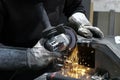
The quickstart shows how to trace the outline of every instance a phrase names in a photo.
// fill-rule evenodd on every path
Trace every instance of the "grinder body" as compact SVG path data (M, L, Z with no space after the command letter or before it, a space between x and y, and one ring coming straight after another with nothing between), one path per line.
M45 10L43 6L43 3L40 4L41 18L41 23L44 27L45 28L42 33L42 36L43 38L41 42L44 47L48 50L54 52L61 52L67 50L71 50L75 47L77 40L76 33L69 27L63 25L59 25L55 27L51 26L49 19Z

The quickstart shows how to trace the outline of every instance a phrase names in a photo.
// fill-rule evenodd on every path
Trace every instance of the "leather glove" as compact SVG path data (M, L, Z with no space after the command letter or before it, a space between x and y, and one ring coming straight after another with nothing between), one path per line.
M90 23L86 17L83 13L78 12L76 13L75 13L71 16L69 18L69 22L74 25L77 30L77 31L79 35L84 37L89 38L95 37L96 38L103 38L104 36L103 32L97 27L93 27Z
M55 55L56 53L51 52L45 49L40 43L39 41L33 48L27 50L28 61L29 67L33 68L34 69L39 69L44 67L51 63L54 59L56 59L57 56Z

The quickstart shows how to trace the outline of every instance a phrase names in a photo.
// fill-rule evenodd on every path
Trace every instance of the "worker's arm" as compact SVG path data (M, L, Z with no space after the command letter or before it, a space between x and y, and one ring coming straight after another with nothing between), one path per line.
M3 16L0 12L0 34L3 26Z
M67 15L68 19L73 13L80 12L85 14L85 10L83 5L82 4L82 0L65 0L65 2L64 11L63 11L66 17Z
M39 70L44 68L53 61L56 57L53 52L51 52L47 50L38 42L33 48L23 48L15 47L7 46L0 44L0 70L11 70L24 69L28 69Z
M20 68L25 69L37 69L46 68L44 67L51 63L52 60L56 58L55 57L52 52L51 52L47 50L38 42L33 48L21 48L9 46L6 46L1 43L0 44L0 70L11 70L22 69ZM3 27L4 23L4 19L6 18L6 10L4 8L6 7L3 7L3 2L1 2L3 0L0 0L0 35L1 35L1 31ZM0 38L1 40L1 37Z
M4 13L5 15L3 5L1 1L0 2L0 34L3 26L4 18Z

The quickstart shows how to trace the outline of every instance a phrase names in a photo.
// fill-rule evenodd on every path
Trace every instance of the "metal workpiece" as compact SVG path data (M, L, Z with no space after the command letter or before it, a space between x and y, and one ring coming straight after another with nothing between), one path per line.
M90 43L78 43L77 45L78 47L78 51L79 49L78 54L78 59L79 57L78 63L81 65L83 65L87 67L95 68L95 49L91 47Z
M92 38L91 40L87 39L90 41L89 44L91 47L95 49L95 69L99 69L98 68L106 70L110 73L111 77L120 77L120 44L116 44L115 41L114 36L110 37L106 37L102 39L96 39ZM78 36L78 44L80 43L82 44L86 44L82 42L84 41L83 40L85 41L86 39L82 37Z

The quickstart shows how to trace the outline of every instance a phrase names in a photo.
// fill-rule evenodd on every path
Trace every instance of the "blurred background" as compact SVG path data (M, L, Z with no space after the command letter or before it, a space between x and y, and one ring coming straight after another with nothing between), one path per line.
M83 5L84 5L87 12L87 16L90 21L93 25L98 27L104 32L105 36L110 36L114 35L115 36L120 35L120 0L83 0Z

